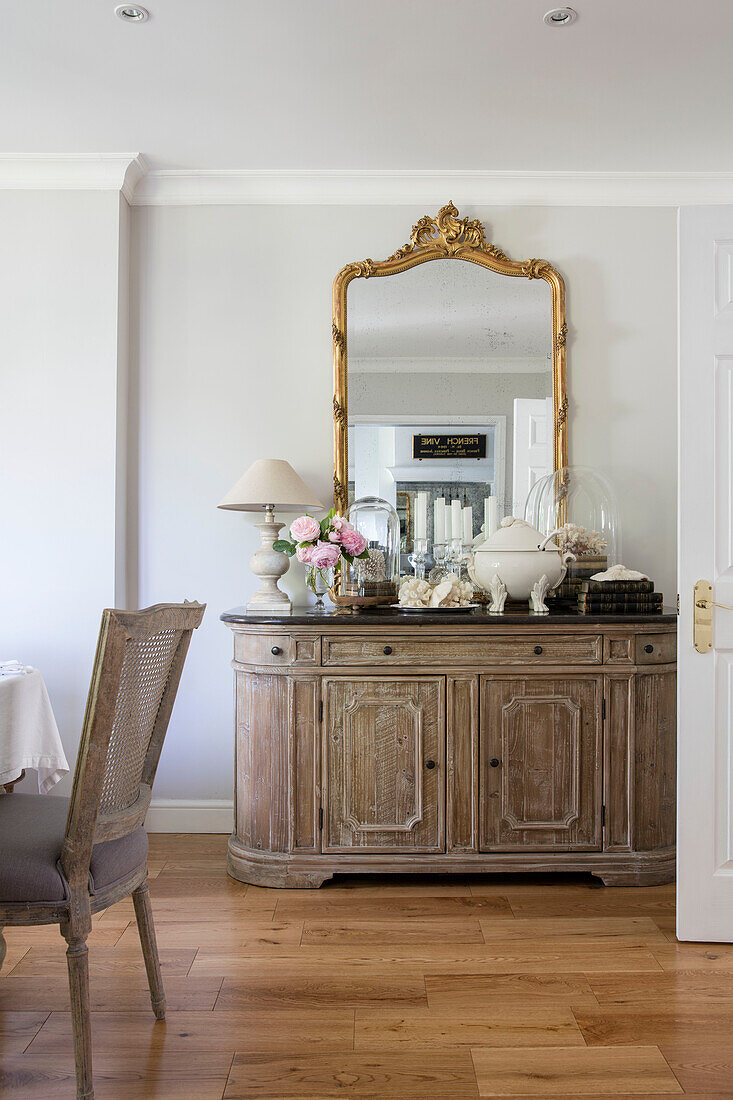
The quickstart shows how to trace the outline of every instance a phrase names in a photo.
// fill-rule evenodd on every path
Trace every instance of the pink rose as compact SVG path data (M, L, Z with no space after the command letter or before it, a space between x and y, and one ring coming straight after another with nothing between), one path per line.
M302 563L310 563L313 550L313 546L299 546L296 550L296 558Z
M340 552L339 548L331 543L319 541L312 549L311 553L310 564L315 567L321 569L326 569L334 567L338 561L340 556Z
M337 543L341 541L341 534L337 531L331 531L328 536L328 540L333 543Z
M351 524L344 518L339 516L335 516L332 520L332 524L334 528L338 531L345 529L353 529Z
M320 524L314 519L309 516L305 515L296 519L290 526L290 534L295 542L310 542L319 538L320 534Z
M341 534L341 540L343 548L350 554L357 557L366 549L367 542L363 535L354 529L350 527L347 529L342 529Z

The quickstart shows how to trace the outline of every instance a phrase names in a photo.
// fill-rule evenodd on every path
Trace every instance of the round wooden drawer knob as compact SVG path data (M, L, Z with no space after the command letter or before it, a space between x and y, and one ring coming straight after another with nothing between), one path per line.
M491 758L489 762L491 767L495 768L499 767L500 763L499 759L494 757L495 758Z
M430 770L435 769L436 765L436 762L431 759L426 761L426 768Z
M383 647L383 654L388 655L392 654L393 650L391 646L387 645Z
M272 647L271 651L272 655L276 655L274 656L280 655L282 652L282 648L276 645Z
M534 653L537 655L541 655L543 651L543 647L540 645L538 645L534 647Z
M644 649L645 653L650 654L654 652L654 648L652 644L648 644L644 646Z

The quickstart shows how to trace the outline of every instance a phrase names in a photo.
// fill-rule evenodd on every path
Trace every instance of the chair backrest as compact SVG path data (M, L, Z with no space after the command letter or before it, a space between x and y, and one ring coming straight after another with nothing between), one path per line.
M152 786L191 637L203 618L205 605L186 602L180 605L164 604L133 612L106 609L103 613L76 766L61 862L70 886L86 886L93 844L128 835L142 823L150 803Z

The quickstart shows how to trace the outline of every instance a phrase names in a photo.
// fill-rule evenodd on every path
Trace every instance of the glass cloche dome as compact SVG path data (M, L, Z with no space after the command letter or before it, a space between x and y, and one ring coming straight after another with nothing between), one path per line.
M525 508L525 519L547 536L554 531L561 531L555 540L561 548L576 555L576 562L570 564L568 576L586 579L594 574L619 563L621 552L621 537L615 491L605 476L590 467L567 466L541 478L529 492Z
M400 524L396 511L388 501L377 497L364 497L357 500L349 507L346 518L366 539L369 552L369 559L355 559L352 563L342 562L341 594L364 598L396 597L399 586L400 548Z

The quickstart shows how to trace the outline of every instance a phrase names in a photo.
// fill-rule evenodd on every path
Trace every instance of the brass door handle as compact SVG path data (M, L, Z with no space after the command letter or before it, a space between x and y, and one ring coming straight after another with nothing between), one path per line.
M712 607L713 603L712 598L713 590L712 585L708 580L698 580L694 587L694 609L693 636L694 646L697 652L704 654L710 651L712 647Z

